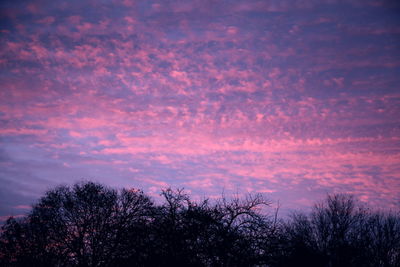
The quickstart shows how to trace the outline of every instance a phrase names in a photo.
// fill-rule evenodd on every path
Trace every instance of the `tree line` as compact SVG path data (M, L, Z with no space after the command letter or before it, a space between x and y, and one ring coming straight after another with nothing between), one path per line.
M46 193L25 217L17 219L10 217L2 227L0 234L0 266L7 266L234 266L317 266L321 267L370 266L400 266L400 217L398 212L385 213L372 211L359 205L351 195L330 195L322 202L316 204L310 213L296 212L286 219L278 218L277 211L272 209L271 204L260 195L248 195L244 198L234 197L230 199L223 197L217 200L192 201L185 191L168 189L162 191L163 203L157 204L148 196L140 190L130 189L115 190L94 182L86 182L68 186L60 186ZM264 212L270 208L271 212Z

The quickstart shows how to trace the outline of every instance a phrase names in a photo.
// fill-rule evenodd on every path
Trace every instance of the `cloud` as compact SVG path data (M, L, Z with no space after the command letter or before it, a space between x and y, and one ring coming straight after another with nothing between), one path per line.
M197 196L218 196L223 190L267 193L288 202L288 206L304 208L311 203L305 196L316 199L326 193L340 191L357 194L362 200L379 205L393 206L399 195L399 104L398 81L399 51L392 41L397 39L399 25L386 3L374 1L232 1L228 6L224 1L114 1L107 3L29 1L24 5L14 2L4 12L7 23L0 28L3 37L0 42L0 137L7 157L2 161L2 185L14 181L9 187L10 193L4 192L9 200L0 212L1 216L30 203L49 184L72 181L86 177L117 186L140 186L155 194L158 188L169 186L186 187ZM21 203L16 200L27 192L16 189L22 185L35 188L36 195L25 198ZM333 11L337 9L346 10L343 14Z

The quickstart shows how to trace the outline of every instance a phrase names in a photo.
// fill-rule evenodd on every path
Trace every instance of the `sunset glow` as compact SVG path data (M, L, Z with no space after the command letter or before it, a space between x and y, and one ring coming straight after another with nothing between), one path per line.
M136 187L155 197L165 187L183 187L195 197L217 197L224 193L263 193L269 199L280 202L284 211L296 208L305 209L328 193L350 193L375 207L392 208L400 206L400 6L395 0L164 0L11 1L1 1L0 53L0 222L7 216L24 214L43 192L59 183L70 184L83 179L97 181L113 187Z

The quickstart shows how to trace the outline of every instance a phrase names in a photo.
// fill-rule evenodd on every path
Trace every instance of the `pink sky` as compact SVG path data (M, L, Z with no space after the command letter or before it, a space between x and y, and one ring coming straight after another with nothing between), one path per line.
M155 196L164 187L183 187L195 197L216 197L225 194L263 193L269 199L280 202L285 213L294 208L306 209L328 193L350 193L376 208L399 208L400 198L400 6L395 0L344 0L263 0L201 0L46 1L5 1L0 3L0 184L0 217L23 214L31 204L47 190L61 183L72 183L83 179L97 181L115 187L137 187Z

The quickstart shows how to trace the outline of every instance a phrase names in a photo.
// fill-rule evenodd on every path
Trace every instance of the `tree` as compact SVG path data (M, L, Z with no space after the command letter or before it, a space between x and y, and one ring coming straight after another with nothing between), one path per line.
M1 241L2 247L7 247L7 253L13 257L7 261L23 266L25 261L38 266L111 266L116 259L130 257L137 252L139 244L132 247L126 248L126 239L131 236L148 221L153 209L153 202L139 190L124 190L118 191L91 182L76 185L72 187L62 186L48 192L33 208L27 218L19 222L10 219L4 227Z
M357 208L353 196L338 194L336 195L329 195L325 201L316 205L311 215L311 221L314 231L315 244L319 252L326 258L328 266L351 266L356 264L355 259L355 255L357 248L354 238L358 236L358 226L364 221L366 213L363 209Z
M381 213L371 214L366 222L367 234L365 238L365 245L367 253L365 256L371 264L371 266L394 267L400 266L400 216L393 213L389 213L385 214Z
M290 221L285 224L284 230L281 238L286 244L278 258L278 266L324 266L329 267L344 266L380 266L385 267L400 266L400 224L399 215L375 213L359 206L352 196L348 195L337 194L328 196L324 201L317 204L309 215L302 213L293 214Z
M230 200L224 197L214 201L206 200L195 202L181 189L175 190L167 189L162 192L164 202L157 205L140 190L115 190L96 183L89 182L66 186L61 186L49 191L34 206L26 217L17 219L9 218L0 231L0 266L175 266L289 266L309 266L332 267L340 266L387 267L400 267L400 215L393 213L380 213L361 208L351 195L329 195L326 200L315 205L311 213L294 213L289 220L279 220L276 212L268 217L263 208L271 205L260 195L248 195L244 198L234 197Z
M160 208L154 226L159 246L156 250L160 254L154 258L160 260L164 265L153 264L158 266L253 266L261 258L257 256L261 248L256 241L256 236L264 230L264 218L259 209L263 205L270 205L261 195L249 196L244 199L234 198L230 201L223 197L212 205L208 199L198 202L191 201L188 195L181 189L175 190L167 189L162 192L165 202Z

